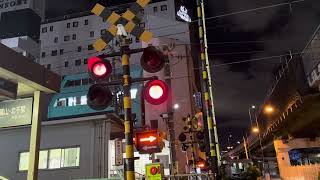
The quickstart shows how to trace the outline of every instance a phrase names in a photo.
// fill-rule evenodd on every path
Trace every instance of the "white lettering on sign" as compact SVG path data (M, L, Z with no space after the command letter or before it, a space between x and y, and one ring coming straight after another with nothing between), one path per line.
M188 11L186 7L184 6L180 6L180 8L178 12L177 13L178 16L182 19L187 22L191 22L191 19L189 15L188 16Z
M27 0L0 0L0 10L3 9L7 9L9 8L18 6L27 4Z

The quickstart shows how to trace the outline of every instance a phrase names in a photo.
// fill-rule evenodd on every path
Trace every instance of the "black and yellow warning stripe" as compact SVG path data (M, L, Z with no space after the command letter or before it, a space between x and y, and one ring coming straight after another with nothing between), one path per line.
M197 2L197 8L198 26L199 30L200 50L201 67L202 73L202 79L203 79L201 87L202 87L203 94L204 98L203 111L204 109L207 121L207 122L209 138L210 155L209 156L210 161L213 163L211 167L213 168L212 170L217 172L218 174L218 165L216 149L215 136L214 132L213 111L213 107L211 107L211 101L209 93L210 93L209 86L208 72L207 70L208 66L206 62L205 47L204 33L202 15L203 17L201 6L201 1L203 0L196 0Z
M134 168L134 153L133 132L133 122L132 118L131 99L130 90L131 86L130 77L129 56L129 55L125 53L121 56L123 71L123 88L124 96L123 100L124 108L124 117L125 123L124 121L125 129L125 136L126 146L125 150L126 156L125 161L125 165L124 167L126 180L133 180L135 179ZM121 46L122 50L126 50L128 47L126 46L122 48Z

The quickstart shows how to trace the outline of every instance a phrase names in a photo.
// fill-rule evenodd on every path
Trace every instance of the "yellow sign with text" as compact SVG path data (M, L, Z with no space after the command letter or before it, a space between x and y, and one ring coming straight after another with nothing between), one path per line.
M163 165L160 163L153 163L151 164L147 164L146 167L146 180L162 180L164 176L164 174Z

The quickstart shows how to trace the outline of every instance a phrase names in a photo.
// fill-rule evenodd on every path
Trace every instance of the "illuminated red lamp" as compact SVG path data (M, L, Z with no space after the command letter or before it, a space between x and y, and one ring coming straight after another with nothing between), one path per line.
M205 168L205 166L206 166L204 161L198 161L196 166L201 169Z
M89 58L88 63L88 71L90 75L92 78L93 79L97 81L102 80L110 75L112 71L112 67L109 61L104 60L98 57L94 56L94 57Z
M169 89L168 87L163 81L159 80L152 80L154 81L149 81L145 86L143 92L145 100L149 103L154 105L158 105L161 104L166 101L169 95Z
M150 169L150 173L153 175L156 175L158 172L158 168L154 166L153 165Z

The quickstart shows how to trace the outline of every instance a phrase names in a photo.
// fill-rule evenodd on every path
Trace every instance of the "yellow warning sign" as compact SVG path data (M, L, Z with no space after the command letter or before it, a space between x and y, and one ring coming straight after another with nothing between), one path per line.
M151 164L147 164L146 167L146 180L162 180L164 176L164 174L163 165L160 163L153 163Z

